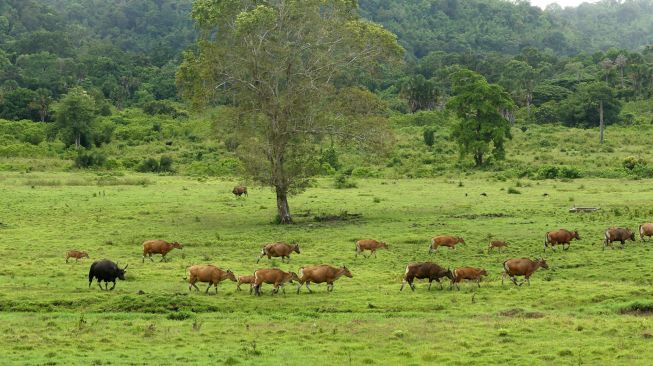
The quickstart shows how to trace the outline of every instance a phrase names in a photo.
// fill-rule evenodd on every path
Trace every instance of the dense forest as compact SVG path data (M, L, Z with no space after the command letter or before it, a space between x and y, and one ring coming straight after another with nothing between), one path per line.
M508 93L516 107L504 113L510 121L525 124L558 124L578 128L596 127L601 119L606 124L650 123L647 113L633 113L625 104L649 100L653 95L653 0L603 1L568 9L552 5L543 10L524 1L472 0L411 0L407 1L359 0L359 10L362 17L381 24L395 34L406 51L404 63L384 69L382 78L359 81L383 101L386 116L435 129L440 121L454 119L445 109L453 94L453 76L465 68L477 73L490 83L498 85ZM9 121L26 120L48 122L42 127L29 126L30 132L17 132L19 124L4 123L4 142L19 141L37 145L45 140L62 142L65 147L99 147L115 138L133 144L183 135L194 141L200 139L190 127L175 124L174 120L188 117L190 108L180 96L175 79L184 51L195 49L198 31L191 17L193 0L99 1L93 0L1 0L0 5L0 118ZM217 137L231 153L236 147L230 133ZM66 112L89 121L79 126ZM105 164L105 159L91 160L80 166ZM143 166L133 162L121 164L126 168ZM432 132L425 131L425 140L432 139ZM217 104L230 105L230 100L219 100ZM148 116L159 116L154 124ZM72 156L58 149L60 156ZM144 124L152 130L144 134Z

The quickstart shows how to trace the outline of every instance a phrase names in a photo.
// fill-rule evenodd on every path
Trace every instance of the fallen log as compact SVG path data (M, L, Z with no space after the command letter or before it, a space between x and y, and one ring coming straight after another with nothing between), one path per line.
M578 212L592 212L600 210L600 208L598 207L574 207L569 209L569 212L575 213Z

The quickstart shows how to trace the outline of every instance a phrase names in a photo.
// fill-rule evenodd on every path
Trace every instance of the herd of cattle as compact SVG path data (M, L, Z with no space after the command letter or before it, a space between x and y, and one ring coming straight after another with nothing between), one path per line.
M231 270L224 270L212 265L194 265L187 268L187 275L190 291L193 287L198 291L197 282L208 283L206 294L212 286L218 291L218 284L226 279L237 283L237 291L243 283L250 286L250 292L260 296L262 284L273 284L272 295L276 294L281 288L285 294L284 284L298 282L297 293L304 287L311 293L310 283L326 283L328 292L333 290L334 282L342 276L352 277L350 270L346 266L338 267L323 265L302 267L298 274L294 272L285 272L277 268L259 269L251 275L237 277ZM463 267L452 270L431 262L409 264L406 268L400 291L408 284L415 291L414 279L425 279L429 281L429 291L434 280L442 287L440 279L447 278L450 282L450 289L454 286L459 289L459 283L464 280L475 281L479 288L481 279L489 273L483 268ZM505 261L503 265L502 284L507 276L516 286L526 282L530 285L530 276L540 268L549 269L545 259L514 258ZM88 276L90 289L93 279L97 279L98 286L102 289L101 281L105 282L104 290L114 290L117 279L123 280L127 266L120 268L115 262L105 259L92 263ZM265 244L256 263L262 258L280 257L282 261L290 261L290 256L293 252L300 254L299 244L279 243ZM182 245L177 242L170 243L162 240L148 240L143 243L143 263L147 257L152 261L152 254L161 254L161 261L166 261L166 255L175 248L182 249ZM567 251L572 240L581 240L578 231L561 230L546 233L544 243L544 252L549 247L554 250L556 245L561 245ZM609 228L604 234L604 249L608 246L612 247L612 242L620 242L623 249L626 240L635 241L635 232L622 228ZM369 239L356 241L356 256L362 254L365 258L376 257L376 251L380 249L389 249L386 243ZM448 236L437 236L432 238L429 253L436 252L439 247L455 248L458 243L466 243L462 237ZM644 237L653 236L653 223L646 223L639 226L640 239L644 242ZM66 253L66 263L71 258L90 258L87 252L73 250ZM510 244L505 241L494 240L489 243L488 252L496 248L502 249ZM521 283L517 282L516 276L525 277ZM109 281L113 283L112 287L108 288ZM370 251L369 255L365 257L365 251Z

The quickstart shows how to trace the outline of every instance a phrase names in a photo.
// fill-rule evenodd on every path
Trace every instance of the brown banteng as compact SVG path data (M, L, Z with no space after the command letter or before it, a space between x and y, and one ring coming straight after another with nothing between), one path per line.
M233 188L232 192L236 197L240 197L243 195L248 196L248 194L247 187L243 186L237 186Z
M327 292L333 291L334 282L343 275L350 278L353 277L349 269L344 266L338 268L327 265L317 265L319 266L304 267L300 269L300 274L299 285L296 292L299 293L301 288L304 284L311 294L310 283L327 283Z
M496 240L490 242L488 248L488 252L494 249L495 248L499 248L499 251L502 251L502 248L508 247L509 243L505 241Z
M516 281L516 276L524 276L530 287L530 277L534 272L540 268L548 269L548 265L544 259L539 259L535 261L528 258L518 258L514 259L509 259L503 263L504 271L502 278L502 286L504 283L505 276L509 276L512 281L515 285L518 285ZM523 282L519 284L520 287L523 283Z
M275 285L271 295L277 294L280 286L285 294L285 290L284 286L286 282L301 281L295 272L285 272L275 268L270 269L262 269L255 271L254 275L255 277L254 291L257 296L261 296L261 285L264 283L271 284Z
M380 242L376 240L368 239L365 239L356 241L356 257L361 253L365 258L369 258L373 255L377 258L376 250L383 249L389 249L388 245L384 242ZM370 250L370 255L366 257L364 254L364 250Z
M635 233L628 229L622 228L614 228L614 227L607 230L604 234L604 245L603 249L605 249L609 244L612 249L612 242L617 241L621 242L621 248L623 249L625 245L625 240L630 240L635 241Z
M242 276L238 277L237 288L238 292L239 291L241 290L240 286L242 285L240 284L249 284L250 288L249 292L251 295L255 281L255 276L251 275L246 275L248 276Z
M74 258L76 259L76 263L79 259L86 257L84 258L89 258L89 254L88 256L87 252L74 250L73 250L69 251L68 251L66 255L66 263L68 263L69 258Z
M487 276L487 272L485 269L481 269L468 267L461 267L463 268L458 268L453 271L453 278L451 282L451 286L455 285L459 291L460 289L458 283L464 280L475 280L477 283L477 285L480 289L480 282L483 276Z
M284 258L288 258L288 263L290 260L290 255L293 251L300 255L300 249L298 244L291 245L286 243L281 242L279 243L275 243L267 244L262 248L261 253L257 260L257 264L263 256L267 256L269 260L273 257L281 257L283 263Z
M161 261L166 260L165 256L174 248L181 249L184 247L177 242L169 243L163 240L148 240L143 242L143 254L142 261L143 263L147 255L152 262L152 254L161 254L162 256Z
M233 272L229 270L225 271L212 265L193 265L187 269L189 276L189 291L192 291L193 286L198 292L199 289L195 282L208 282L209 284L205 292L208 293L209 289L214 285L216 294L218 291L218 284L224 280L228 279L236 283L237 280Z
M465 243L464 239L461 237L448 236L444 235L442 236L437 236L432 238L429 253L436 251L440 246L445 246L455 250L455 246L459 243Z
M442 284L439 278L446 277L453 281L453 274L450 269L446 269L432 262L425 262L423 263L412 263L407 266L400 291L402 291L406 283L408 283L412 290L415 291L415 286L413 283L414 279L428 279L429 283L428 290L430 290L433 280L437 281L440 285L440 289L442 289Z
M564 250L568 250L572 239L580 240L581 239L577 231L571 231L564 229L560 229L552 232L547 232L545 235L544 248L544 252L550 246L553 251L556 244L561 244ZM565 248L565 244L567 245Z
M653 236L653 223L646 223L639 226L640 239L645 242L644 237L645 236L649 236L647 237Z

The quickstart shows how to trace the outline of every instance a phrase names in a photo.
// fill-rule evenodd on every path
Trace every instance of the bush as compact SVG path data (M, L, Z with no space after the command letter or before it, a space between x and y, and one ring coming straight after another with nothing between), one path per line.
M347 175L343 174L339 174L339 175L335 177L334 185L336 189L356 188L357 186L355 182L350 181Z
M171 157L167 156L161 156L159 163L159 172L172 172L173 170L172 168L173 160Z
M423 137L424 141L425 144L430 147L434 145L435 140L434 135L434 130L430 128L426 128L423 133Z
M561 167L560 170L559 175L561 178L570 179L574 179L581 178L582 176L579 170L575 168L571 167Z
M159 169L159 163L156 159L152 158L147 158L149 159L145 159L138 167L137 170L144 173L151 172L157 172Z
M340 165L338 160L338 156L337 152L333 146L331 146L322 152L322 155L320 159L320 163L328 163L333 169L338 170L340 169Z
M374 177L378 176L378 173L371 167L357 167L352 170L351 173L352 176L364 178L365 177Z
M88 168L97 167L101 167L105 165L107 158L105 154L97 152L79 152L75 159L75 163L74 164L76 168L84 169Z
M639 167L644 167L648 164L643 159L634 157L633 156L629 156L624 159L622 163L623 167L628 170L631 171Z
M511 187L509 187L507 191L508 194L521 194L521 192L515 188Z

